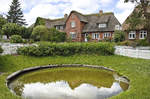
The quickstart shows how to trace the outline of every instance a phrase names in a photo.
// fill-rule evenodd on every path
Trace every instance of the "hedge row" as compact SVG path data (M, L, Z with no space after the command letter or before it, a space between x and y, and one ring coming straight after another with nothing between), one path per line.
M42 43L37 46L35 46L23 47L18 49L18 54L24 55L35 56L55 56L53 55L65 56L77 54L91 54L108 55L113 55L115 50L114 48L114 44L110 43Z
M0 45L0 53L4 52L3 51L2 47Z

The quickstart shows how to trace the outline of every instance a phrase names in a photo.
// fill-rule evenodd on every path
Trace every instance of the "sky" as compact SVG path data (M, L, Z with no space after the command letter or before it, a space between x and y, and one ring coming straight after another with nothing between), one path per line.
M115 15L120 22L121 23L123 23L125 20L130 14L133 10L135 6L135 4L129 3L124 3L124 0L19 0L21 4L22 10L24 14L24 18L25 18L28 25L30 25L34 23L37 17L49 18L52 19L64 17L64 14L68 14L73 10L75 10L81 13L86 14L97 13L100 11L98 10L103 10L103 12L114 12ZM7 13L9 10L9 5L11 5L12 0L0 0L0 14L7 14Z

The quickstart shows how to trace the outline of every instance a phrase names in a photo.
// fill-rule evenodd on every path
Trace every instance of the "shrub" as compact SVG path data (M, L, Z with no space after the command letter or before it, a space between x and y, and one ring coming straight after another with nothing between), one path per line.
M141 39L143 40L138 40L137 42L137 46L149 46L150 45L147 39Z
M116 32L115 30L114 37L114 41L117 42L121 42L125 40L125 33L123 31L117 30Z
M38 25L40 26L36 26L33 30L32 33L31 38L36 41L47 41L48 39L49 32L47 28L43 25Z
M108 55L113 55L114 53L114 44L110 43L39 43L38 46L23 47L18 49L18 54L34 56L52 56L54 55L65 56L77 54L91 54Z
M12 35L10 41L12 43L22 43L23 41L22 37L19 35Z
M4 52L3 51L2 47L0 45L0 53Z
M128 46L131 46L131 41L125 40L127 41L119 42L118 45Z

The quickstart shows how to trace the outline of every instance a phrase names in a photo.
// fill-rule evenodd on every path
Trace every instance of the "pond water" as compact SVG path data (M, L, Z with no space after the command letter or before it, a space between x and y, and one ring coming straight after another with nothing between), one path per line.
M128 80L118 75L114 72L102 69L91 68L83 67L65 67L61 68L55 68L39 70L32 72L27 73L18 77L13 81L9 84L9 88L17 95L24 97L26 99L104 99L118 94L128 89L129 85Z

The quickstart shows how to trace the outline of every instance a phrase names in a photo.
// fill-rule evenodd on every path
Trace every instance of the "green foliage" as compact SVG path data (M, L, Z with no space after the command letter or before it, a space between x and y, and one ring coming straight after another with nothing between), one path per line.
M77 54L91 54L108 55L113 55L114 53L114 44L110 43L40 43L39 46L37 46L23 47L18 49L18 54L28 55L35 56L54 56L52 55L67 56Z
M37 25L39 26L36 26L33 30L31 37L33 40L38 41L44 41L59 42L64 42L66 39L66 33L64 32L60 32L54 28L49 29L42 25Z
M8 13L7 18L8 22L15 23L22 26L22 25L26 25L25 19L23 19L23 13L21 9L21 5L19 1L20 0L13 0L11 6L10 4L10 9Z
M49 37L48 39L49 35L49 33L48 29L44 26L42 25L38 25L40 26L36 26L33 30L32 33L31 38L36 41L48 41Z
M64 42L66 39L66 33L64 32L60 32L56 29L55 28L51 28L50 30L49 28L49 33L50 31L49 36L49 41L54 42Z
M7 20L2 16L0 16L0 36L2 33L2 26L6 24L7 22Z
M4 52L3 51L2 47L0 45L0 53Z
M22 27L20 27L20 36L21 34L22 38L27 39L29 39L32 33L33 28L28 27L30 28Z
M138 46L150 46L150 45L147 39L143 39L141 40L131 41L127 40L122 42L119 42L118 45L129 46L135 47Z
M136 30L137 28L142 26L143 24L143 27L145 23L143 22L145 22L143 18L142 17L142 13L141 12L136 10L137 11L133 11L132 15L128 18L127 23L128 24L130 24L130 28L129 26L128 31L132 30Z
M150 45L147 39L141 39L143 40L138 40L137 42L137 46L150 46Z
M118 30L114 32L114 41L117 42L121 42L125 40L125 33L122 31Z
M34 27L35 27L39 25L45 25L45 19L40 17L38 17L35 23Z
M2 30L4 35L7 35L8 38L13 35L19 35L21 33L21 29L19 28L22 27L14 23L8 23L4 25L3 24Z
M12 43L22 43L23 41L22 37L19 35L12 35L10 41Z

